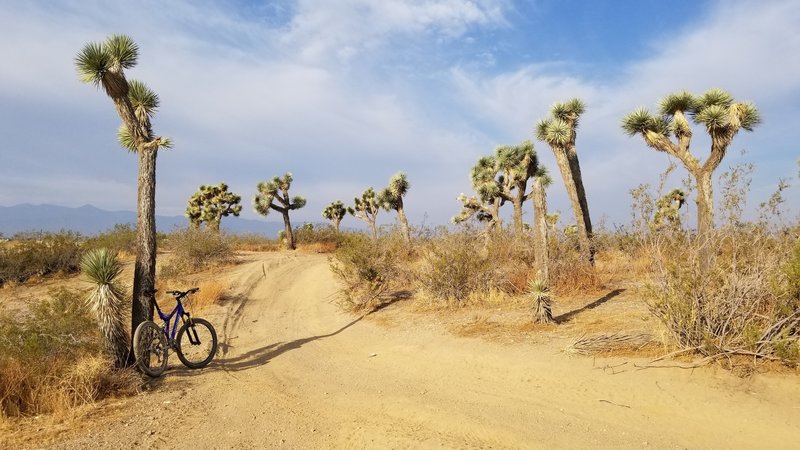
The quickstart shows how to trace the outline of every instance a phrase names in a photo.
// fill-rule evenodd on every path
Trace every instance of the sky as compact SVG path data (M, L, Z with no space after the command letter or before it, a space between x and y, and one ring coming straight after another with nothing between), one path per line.
M258 218L251 205L257 183L291 171L295 179L290 193L307 197L308 205L292 215L295 222L320 222L322 208L336 199L349 204L368 187L383 188L397 171L407 172L411 187L404 204L414 225L444 225L459 211L458 194L471 192L469 169L498 146L533 140L541 162L552 171L554 182L548 193L549 208L570 222L571 211L550 147L534 139L534 123L547 116L552 103L578 97L587 104L577 134L577 146L592 219L609 227L630 221L630 190L642 183L655 184L671 160L620 129L621 117L641 106L654 110L663 96L686 89L697 94L717 86L758 107L764 121L754 131L737 134L718 173L745 162L755 164L748 211L767 199L782 178L794 185L784 194L794 215L800 202L797 136L800 112L800 2L789 0L742 1L558 0L252 0L192 1L8 0L0 5L0 206L26 203L71 206L90 204L109 210L136 210L136 156L118 147L115 134L120 121L109 98L101 91L78 80L73 59L84 45L115 33L130 35L140 47L138 65L126 72L127 78L142 80L160 96L161 106L153 120L155 134L172 138L175 148L158 153L157 215L183 215L188 198L203 184L227 183L243 199L243 217ZM697 127L691 150L702 160L708 155L709 142ZM687 172L679 165L665 188L679 187ZM378 223L393 223L394 215L382 212ZM531 207L526 205L524 220L531 221ZM347 218L344 226L357 226L356 218Z

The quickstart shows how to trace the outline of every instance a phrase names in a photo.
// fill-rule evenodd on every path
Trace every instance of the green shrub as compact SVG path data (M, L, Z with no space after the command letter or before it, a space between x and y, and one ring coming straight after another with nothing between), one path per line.
M113 228L95 236L87 240L86 246L91 249L106 248L115 253L124 252L130 254L135 253L136 247L136 228L130 224L116 224Z
M395 239L385 236L375 240L362 233L342 233L340 244L331 258L331 268L334 274L344 286L342 293L342 306L349 310L359 310L375 308L385 301L385 296L394 285L402 284L404 269L401 260L405 252L401 251Z
M63 231L58 233L32 233L15 236L14 241L6 244L0 248L0 285L9 282L23 282L34 276L45 276L58 273L72 274L78 272L83 248L83 241L78 233Z
M51 293L51 299L36 301L30 304L29 314L20 318L0 317L0 418L5 417L56 412L94 401L117 392L134 392L140 383L139 378L130 370L118 371L113 369L113 363L101 353L96 325L92 320L80 294L62 289Z
M215 266L232 262L234 258L233 248L224 234L217 233L209 230L189 228L172 232L166 240L165 244L173 253L170 262L161 268L162 276L170 277L188 271L196 271Z
M678 344L684 348L693 349L712 359L727 355L741 355L779 359L790 365L799 363L797 345L800 335L800 303L792 294L792 267L795 260L790 243L785 238L785 233L771 231L761 226L743 225L734 228L726 228L714 231L704 240L679 234L654 235L650 242L654 277L647 290L649 302L652 312L665 323ZM704 259L709 252L710 260Z

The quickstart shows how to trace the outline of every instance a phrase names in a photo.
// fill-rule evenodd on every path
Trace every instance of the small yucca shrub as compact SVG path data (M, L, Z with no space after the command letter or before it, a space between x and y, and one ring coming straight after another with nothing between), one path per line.
M547 282L540 279L532 279L528 281L527 295L532 300L533 306L533 319L534 323L550 324L554 322L552 314L552 297Z
M125 291L117 279L122 271L122 267L116 258L116 254L105 248L89 251L81 260L81 267L84 274L95 287L87 298L87 304L96 316L101 333L104 339L104 346L106 350L113 358L116 367L125 367L128 355L128 342L125 324Z

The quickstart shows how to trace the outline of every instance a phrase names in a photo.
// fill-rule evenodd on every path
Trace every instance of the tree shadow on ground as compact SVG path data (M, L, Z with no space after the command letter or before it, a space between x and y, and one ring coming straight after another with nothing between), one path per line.
M567 322L574 318L577 315L585 311L593 309L605 303L625 291L625 289L615 289L602 297L582 307L565 313L553 318L554 322L558 324L562 324Z

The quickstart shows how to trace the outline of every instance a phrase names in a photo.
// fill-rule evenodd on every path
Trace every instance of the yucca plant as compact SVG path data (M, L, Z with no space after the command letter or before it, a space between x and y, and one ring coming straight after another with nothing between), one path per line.
M373 241L377 239L377 226L376 224L377 216L381 209L381 205L378 194L375 191L373 187L369 187L362 194L361 198L354 198L354 206L347 209L348 213L366 222L370 227Z
M223 182L217 185L201 185L196 193L189 199L185 214L189 220L192 227L197 228L205 221L207 228L217 233L220 231L221 218L231 215L238 217L243 207L240 205L241 197L229 191L227 184Z
M119 282L118 277L122 271L122 267L117 259L116 254L105 248L88 251L82 259L81 264L82 272L94 286L87 299L87 304L94 313L104 340L104 346L107 352L112 356L115 366L120 368L125 366L128 356L128 340L124 323L125 315L125 290Z
M547 324L555 322L552 315L552 296L549 289L548 284L545 280L539 279L532 279L528 281L527 293L533 304L533 319L534 323Z

